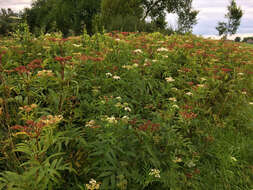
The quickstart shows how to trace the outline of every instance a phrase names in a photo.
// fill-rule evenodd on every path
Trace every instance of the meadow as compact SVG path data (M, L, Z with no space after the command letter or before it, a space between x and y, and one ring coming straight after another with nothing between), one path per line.
M127 190L193 190L249 190L253 188L253 48L238 43L200 38L193 35L176 35L166 36L159 33L140 33L114 32L89 36L85 31L82 36L63 38L61 33L43 34L35 39L27 30L16 32L13 37L0 38L0 189L12 190L60 190L64 189L79 190L112 189Z

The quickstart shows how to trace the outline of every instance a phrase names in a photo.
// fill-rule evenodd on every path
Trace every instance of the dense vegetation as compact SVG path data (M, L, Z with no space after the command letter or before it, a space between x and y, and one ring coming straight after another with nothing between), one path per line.
M253 154L253 117L253 82L253 49L236 43L198 38L192 35L179 35L165 36L159 33L146 34L140 33L115 32L90 36L85 31L83 36L64 38L58 33L44 35L34 38L29 32L26 25L21 25L12 38L1 38L0 45L0 167L1 171L0 189L16 190L99 189L146 189L159 190L214 189L249 190L253 188L253 168L252 164Z
M57 32L60 31L66 36L75 35L80 35L84 27L85 27L89 35L106 30L107 32L115 30L132 32L141 31L151 32L156 31L160 31L164 33L171 33L175 30L182 33L185 32L191 32L192 28L197 22L197 17L198 11L194 10L192 6L192 0L129 0L127 1L117 0L41 0L37 0L32 3L31 8L27 8L18 14L9 9L8 10L2 9L0 12L0 34L10 34L6 31L15 31L15 27L11 23L19 23L10 18L14 14L22 18L22 22L26 22L29 26L32 33L38 36L43 33ZM178 27L173 29L167 26L166 17L166 13L173 13L178 15Z

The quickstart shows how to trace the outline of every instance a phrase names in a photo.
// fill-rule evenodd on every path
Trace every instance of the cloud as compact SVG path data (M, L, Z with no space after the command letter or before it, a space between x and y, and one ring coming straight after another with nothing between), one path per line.
M0 0L0 7L2 8L6 8L4 9L10 8L14 10L15 11L19 11L26 7L30 7L30 6L32 2L32 0Z

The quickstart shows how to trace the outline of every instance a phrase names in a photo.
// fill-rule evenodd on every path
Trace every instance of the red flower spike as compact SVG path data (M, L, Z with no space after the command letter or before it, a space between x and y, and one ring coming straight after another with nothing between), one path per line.
M220 69L224 72L230 72L234 70L227 68L226 68L222 68Z

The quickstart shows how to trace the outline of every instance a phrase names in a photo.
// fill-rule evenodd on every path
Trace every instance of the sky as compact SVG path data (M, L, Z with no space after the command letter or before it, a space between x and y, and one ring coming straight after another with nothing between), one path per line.
M218 21L226 21L224 16L227 12L227 7L230 1L231 0L193 0L193 6L195 9L200 11L198 15L198 24L193 27L193 33L198 35L209 36L218 35L216 28ZM253 0L236 0L238 6L242 8L244 14L238 31L237 32L238 34L246 36L253 35ZM16 11L22 10L25 7L30 7L32 0L0 0L0 8L10 8ZM171 14L167 16L167 20L169 25L175 28L176 26L176 17Z

